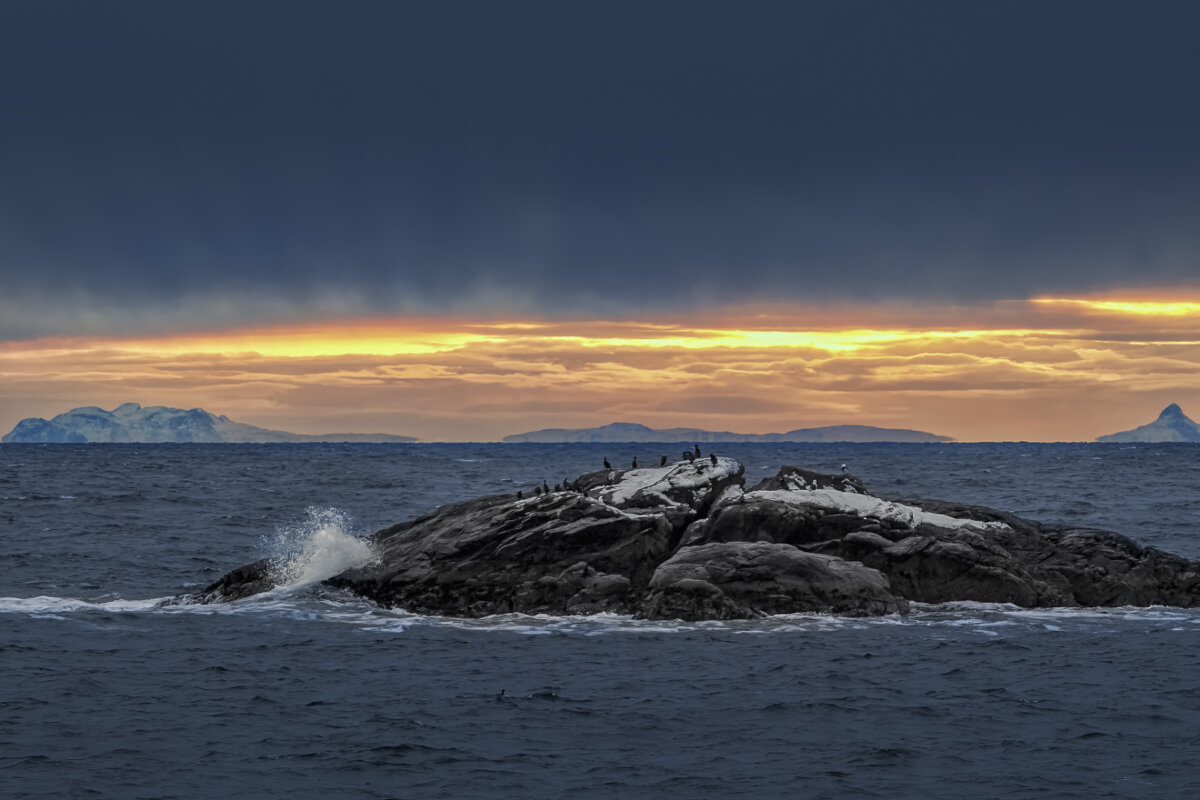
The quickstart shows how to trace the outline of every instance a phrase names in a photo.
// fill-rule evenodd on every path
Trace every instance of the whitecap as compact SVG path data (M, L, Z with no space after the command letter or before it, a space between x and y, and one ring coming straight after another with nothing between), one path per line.
M368 564L378 557L370 541L355 535L351 518L343 511L332 508L310 508L304 521L297 525L278 529L267 545L278 583L277 590L292 591L311 586L348 570Z
M0 597L0 613L20 613L34 615L43 615L98 611L109 612L140 612L161 607L164 604L170 602L171 598L154 598L138 600L116 599L101 601L90 601L82 599L42 595L28 598Z

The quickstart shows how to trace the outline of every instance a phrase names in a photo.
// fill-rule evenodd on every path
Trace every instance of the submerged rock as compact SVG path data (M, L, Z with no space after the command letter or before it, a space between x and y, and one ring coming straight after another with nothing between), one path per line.
M525 498L494 496L448 505L420 518L382 530L370 537L376 559L324 581L385 605L419 613L477 617L501 613L585 614L610 612L649 618L729 619L802 612L871 615L905 612L910 602L983 601L1029 606L1200 605L1200 563L1141 546L1116 533L1046 525L992 509L931 500L888 500L871 495L853 475L825 475L791 467L745 491L742 465L733 459L681 461L655 469L607 470L582 476L567 489ZM191 600L195 602L228 602L270 589L283 580L262 560L233 571Z

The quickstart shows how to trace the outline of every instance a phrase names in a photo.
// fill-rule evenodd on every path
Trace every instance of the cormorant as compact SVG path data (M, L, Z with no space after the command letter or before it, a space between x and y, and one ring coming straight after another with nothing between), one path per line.
M543 489L543 493L548 494L550 493L550 489L548 485L545 480L543 480L542 489Z
M660 459L660 467L662 467L666 465L667 461L667 457L666 455L662 455Z
M606 456L603 460L603 462L605 469L611 469L611 465Z
M717 456L713 453L710 452L710 460L713 467L717 467L718 461Z
M636 456L635 456L632 461L632 469L638 469L638 465Z
M702 456L701 450L698 445L694 445L694 452L696 457L698 458Z
M560 484L556 484L554 488L554 492L559 492L563 490Z
M683 451L682 457L690 463L694 461L696 457L695 453L691 451Z
M523 499L523 492L520 490L518 490L516 496L518 500Z
M540 496L541 494L541 488L537 486L536 485L533 491L533 492L535 496Z

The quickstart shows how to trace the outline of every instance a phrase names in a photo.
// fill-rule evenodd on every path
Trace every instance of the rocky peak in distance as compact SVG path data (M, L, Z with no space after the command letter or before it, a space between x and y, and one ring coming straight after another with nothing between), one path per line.
M142 407L139 403L127 402L110 411L91 406L76 408L48 420L41 418L22 419L0 442L17 444L40 443L283 443L308 442L414 442L416 438L384 434L330 434L304 435L263 428L231 420L224 415L214 415L198 407L186 410L161 406Z
M1186 415L1178 404L1173 403L1164 408L1155 421L1130 430L1097 437L1097 441L1113 443L1152 443L1175 442L1200 442L1200 426Z
M503 441L507 443L601 443L650 442L708 443L721 442L886 442L935 443L952 441L952 437L915 430L886 428L863 425L841 425L796 429L781 433L754 434L683 427L656 429L637 423L616 422L598 427L573 429L551 428L504 436Z

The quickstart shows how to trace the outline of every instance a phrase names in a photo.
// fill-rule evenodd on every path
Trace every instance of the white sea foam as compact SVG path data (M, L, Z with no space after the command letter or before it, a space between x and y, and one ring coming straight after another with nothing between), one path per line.
M159 608L171 598L155 598L140 600L117 599L102 601L90 601L74 598L51 596L36 596L27 598L0 597L0 613L17 613L35 616L40 615L52 615L84 611L119 612L139 612Z
M933 631L950 630L990 639L1024 630L1052 635L1079 629L1114 631L1124 624L1169 626L1171 630L1195 632L1200 626L1200 610L1166 607L1072 608L1025 609L1010 604L963 602L940 604L913 603L911 613L862 618L819 613L776 615L753 620L647 620L611 613L582 616L506 614L480 618L458 618L422 615L383 607L341 591L322 589L316 593L296 591L304 585L299 582L237 602L202 605L176 603L177 598L90 600L51 596L24 598L0 597L0 613L21 614L40 619L67 619L76 614L109 613L260 616L348 626L375 633L401 635L415 628L451 628L468 634L538 636L685 635L703 633L761 636L784 635L814 635L826 632L902 626Z
M368 564L377 557L371 543L354 535L352 522L349 516L340 510L329 508L310 508L304 521L295 526L279 529L267 543L280 587L290 589L307 587L351 569Z
M672 635L696 632L716 632L740 634L766 634L803 631L811 632L886 624L903 624L904 620L898 615L881 618L855 618L813 613L775 616L752 620L702 620L698 621L637 619L630 616L608 613L583 616L570 616L507 614L476 618L458 618L418 615L389 609L367 616L348 615L339 620L378 632L402 633L419 626L452 628L463 631L484 634L502 633L530 636L567 635L591 637L622 634L643 635Z

